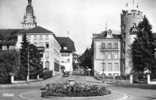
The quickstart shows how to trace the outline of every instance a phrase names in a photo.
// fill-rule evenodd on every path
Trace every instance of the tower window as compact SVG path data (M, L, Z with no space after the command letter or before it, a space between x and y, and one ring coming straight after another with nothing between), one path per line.
M49 44L47 42L46 44L46 48L49 48Z

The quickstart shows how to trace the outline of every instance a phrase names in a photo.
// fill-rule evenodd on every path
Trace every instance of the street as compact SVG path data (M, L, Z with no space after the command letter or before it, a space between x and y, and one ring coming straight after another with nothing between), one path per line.
M97 84L101 84L100 82L91 77L77 76L71 76L73 77L66 78L58 77L54 77L50 79L40 82L30 83L29 86L25 87L20 86L22 87L2 88L0 90L0 100L51 100L49 99L44 99L40 97L40 87L41 87L47 83L57 82L64 81L68 79L77 79L77 81L93 83ZM112 94L107 96L97 97L91 97L89 100L123 100L155 100L156 98L156 90L147 89L131 88L120 87L109 85L107 85L109 89L113 90L112 91ZM67 97L63 98L57 97L52 97L53 100L70 100L68 99L73 100L76 98ZM77 98L77 100L88 100L89 99L88 98L84 97L86 98Z

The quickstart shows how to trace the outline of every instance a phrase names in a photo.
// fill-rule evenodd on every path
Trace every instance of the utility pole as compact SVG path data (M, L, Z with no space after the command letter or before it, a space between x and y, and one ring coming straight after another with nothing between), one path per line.
M28 56L27 54L28 59L26 60L28 60L27 67L27 81L29 81L30 77L29 78L30 73L30 69L29 66L30 68L29 63L29 44L28 46L28 50L27 48L28 52Z

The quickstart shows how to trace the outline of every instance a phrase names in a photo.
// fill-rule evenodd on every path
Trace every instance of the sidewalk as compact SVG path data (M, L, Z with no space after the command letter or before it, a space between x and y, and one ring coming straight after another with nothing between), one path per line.
M35 91L30 91L20 94L20 98L28 100L125 100L128 96L125 94L114 91L112 91L112 93L108 95L101 96L87 97L55 97L41 98L40 95L40 90L33 90Z
M15 84L4 84L0 85L0 88L17 88L30 87L40 87L46 85L48 83L54 82L62 77L63 76L56 76L45 80L41 80L33 82L17 83Z
M58 76L56 76L45 80L41 80L33 82L18 83L14 84L8 84L0 85L0 88L17 88L32 87L40 87L44 86L49 83L57 83L58 81L58 83L66 81L70 79L74 79L75 81L88 83L95 84L104 84L100 82L102 81L97 80L90 76L84 76L80 77L82 76L77 76L63 77L60 75Z

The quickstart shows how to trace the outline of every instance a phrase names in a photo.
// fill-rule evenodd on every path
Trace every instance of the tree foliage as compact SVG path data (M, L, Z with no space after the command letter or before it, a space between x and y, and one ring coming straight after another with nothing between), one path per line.
M153 70L155 67L155 60L156 62L154 55L154 51L155 53L154 48L155 48L154 45L154 40L153 38L151 29L152 29L151 25L149 23L148 19L145 17L144 17L142 22L140 23L139 24L137 28L137 36L132 45L132 55L133 67L133 71L136 72L144 72L144 69L147 68L151 70Z
M22 43L22 47L20 51L20 57L21 65L19 75L18 75L20 79L26 79L26 78L28 71L28 63L29 65L29 70L30 68L29 72L32 77L37 76L40 72L42 70L41 57L40 53L36 46L32 44L29 43L27 39L26 34L24 34Z
M15 51L1 51L0 54L0 83L10 83L10 74L12 73L16 73L18 69L18 58L19 54Z
M80 66L82 66L86 69L87 68L91 68L92 69L91 72L93 75L93 69L94 71L93 64L93 45L92 43L91 48L88 49L88 47L83 54L79 57L80 61Z

